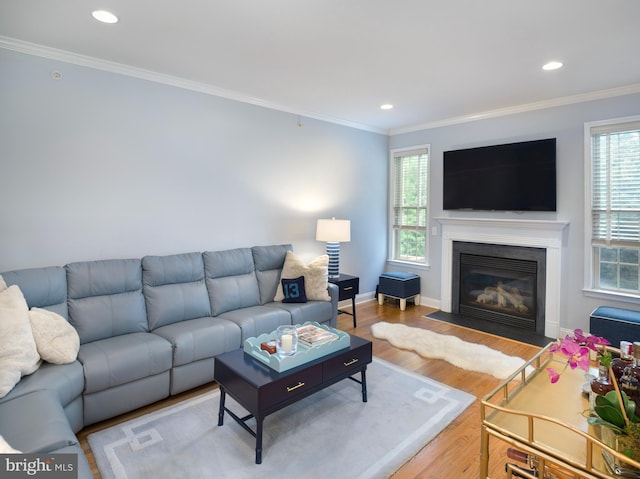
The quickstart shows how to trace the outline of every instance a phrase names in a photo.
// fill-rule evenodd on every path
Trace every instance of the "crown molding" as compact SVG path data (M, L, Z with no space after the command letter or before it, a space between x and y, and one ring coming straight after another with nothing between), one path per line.
M212 85L122 64L28 42L0 35L0 48L54 60L132 77L219 97L300 116L380 134L387 135L389 130L382 129L321 114L299 110L235 91L221 88Z
M383 129L314 112L303 111L232 90L225 89L208 84L105 60L32 43L0 35L0 48L14 51L72 64L137 78L236 101L283 112L352 128L390 136L470 122L555 107L625 95L640 93L640 83L553 99L519 105L404 127L388 129Z
M412 126L397 128L388 130L388 135L390 136L448 126L475 121L493 118L561 106L608 98L632 94L640 93L640 83L620 87L596 91L564 97L518 105L489 111L425 123Z

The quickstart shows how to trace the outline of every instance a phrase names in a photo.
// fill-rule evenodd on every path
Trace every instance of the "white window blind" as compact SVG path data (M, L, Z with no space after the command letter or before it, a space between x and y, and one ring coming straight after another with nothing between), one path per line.
M393 231L392 240L393 245L391 259L421 263L426 263L427 239L428 195L428 148L419 148L412 150L394 151L392 161L392 211L391 226Z
M592 245L598 245L636 247L640 245L640 121L622 124L598 126L591 127L592 195Z

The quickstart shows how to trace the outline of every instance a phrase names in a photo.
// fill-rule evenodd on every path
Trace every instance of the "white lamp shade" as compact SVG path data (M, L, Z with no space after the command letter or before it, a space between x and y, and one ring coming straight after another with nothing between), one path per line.
M350 220L334 219L318 219L317 223L316 240L328 242L350 242Z

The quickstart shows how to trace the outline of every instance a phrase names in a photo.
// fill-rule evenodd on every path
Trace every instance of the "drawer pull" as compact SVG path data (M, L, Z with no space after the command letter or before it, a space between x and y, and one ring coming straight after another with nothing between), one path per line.
M353 286L348 286L350 287L346 287L345 286L344 291L349 291L353 289Z
M303 382L299 381L297 385L293 386L287 386L287 392L291 392L299 388L304 386L306 384Z
M356 358L355 358L351 360L351 361L343 363L345 367L352 365L358 362L360 360Z

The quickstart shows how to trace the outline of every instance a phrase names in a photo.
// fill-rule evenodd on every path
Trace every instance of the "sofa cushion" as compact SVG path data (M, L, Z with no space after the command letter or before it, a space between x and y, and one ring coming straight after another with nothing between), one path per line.
M73 263L66 266L68 290L69 321L75 328L80 336L81 344L130 333L143 332L148 330L144 298L142 294L142 278L141 261L137 259L123 259Z
M330 301L331 299L327 290L328 284L328 255L322 255L316 258L307 264L297 255L291 251L287 251L286 256L281 275L281 278L288 279L295 278L302 275L305 279L306 294L308 300ZM273 301L282 301L284 296L281 284L278 284L277 291Z
M0 293L0 398L8 394L18 382L22 376L33 373L40 366L40 358L38 354L29 321L27 304L19 287L14 284Z
M79 349L80 343L79 337L75 329L69 324L65 318L54 312L44 309L33 307L29 312L29 319L33 335L39 355L45 361L55 364L65 364L70 363L76 360Z
M330 325L332 317L333 304L331 302L321 301L310 301L306 303L294 303L274 302L266 304L265 306L281 309L288 311L291 315L293 324L302 324L308 321L323 323Z
M49 391L41 390L0 403L0 433L11 446L25 453L40 453L49 452L72 445L77 444L77 440L69 425L65 414L56 395Z
M246 248L203 253L205 268L206 282L212 309L212 315L217 316L228 311L259 305L260 297L257 280L254 269L253 257L250 249Z
M241 344L241 332L239 326L232 322L219 318L206 317L181 322L161 327L152 332L163 337L173 345L173 367L179 366L204 359L213 357L219 354L239 348Z
M0 400L2 402L40 390L48 390L57 394L63 409L81 395L84 389L84 371L80 362L74 361L73 363L62 365L55 365L47 363L43 363L39 369L30 375L23 377L10 393L4 398Z
M172 351L171 344L160 336L150 333L132 333L83 344L80 348L78 357L85 370L85 394L101 391L123 384L158 374L170 369L172 365Z
M281 325L292 324L291 319L291 314L283 308L273 308L266 305L255 306L244 308L223 313L219 317L236 323L240 328L242 332L241 338L242 342L250 337L256 337L261 334L273 332Z
M282 245L260 246L255 246L251 248L255 266L255 270L260 292L260 304L264 304L272 302L276 293L287 251L293 251L291 244L284 244Z
M8 285L18 285L24 296L29 308L33 307L44 308L56 312L68 320L67 299L67 292L66 273L63 267L55 266L50 267L32 268L5 272L1 274Z
M149 325L150 330L174 323L212 315L211 314L210 302L204 279L205 275L203 258L201 253L189 253L166 256L147 256L142 259L143 281L143 290L145 298Z

